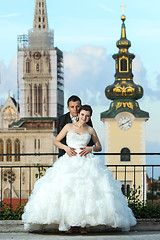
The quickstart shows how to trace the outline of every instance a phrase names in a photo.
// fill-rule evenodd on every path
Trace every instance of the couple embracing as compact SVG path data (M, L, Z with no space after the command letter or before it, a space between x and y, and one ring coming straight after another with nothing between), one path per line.
M87 226L107 225L127 231L136 224L136 220L121 190L121 183L113 178L113 174L106 167L99 157L93 155L93 151L97 152L101 150L101 145L97 135L91 123L92 109L89 105L81 105L81 101L77 96L73 96L68 99L68 113L61 116L58 122L58 134L54 142L54 145L61 149L58 160L53 165L51 168L47 169L46 174L36 182L32 193L22 215L22 219L26 230L42 230L46 231L56 228L60 231L65 231L68 233L73 233L77 227L81 234L87 233Z

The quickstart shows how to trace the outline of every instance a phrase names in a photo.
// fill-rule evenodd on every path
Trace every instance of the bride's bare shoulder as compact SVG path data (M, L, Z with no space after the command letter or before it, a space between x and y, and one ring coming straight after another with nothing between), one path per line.
M73 128L73 123L69 123L65 125L66 130L69 130Z
M93 127L89 126L88 127L88 132L91 134L93 134L94 130Z

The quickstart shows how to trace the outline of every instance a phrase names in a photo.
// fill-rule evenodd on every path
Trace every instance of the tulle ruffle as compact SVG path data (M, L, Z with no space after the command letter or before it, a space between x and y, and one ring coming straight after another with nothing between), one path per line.
M136 224L136 221L131 210L128 206L127 201L121 191L121 186L120 182L114 179L111 173L99 158L91 154L86 157L82 157L78 156L69 158L66 153L63 157L59 158L57 162L50 168L46 172L45 176L39 179L35 184L33 191L25 208L22 217L26 230L32 229L34 225L39 228L49 228L54 224L60 231L67 231L72 226L80 226L84 227L86 226L107 225L116 228L118 227L128 231L130 227Z

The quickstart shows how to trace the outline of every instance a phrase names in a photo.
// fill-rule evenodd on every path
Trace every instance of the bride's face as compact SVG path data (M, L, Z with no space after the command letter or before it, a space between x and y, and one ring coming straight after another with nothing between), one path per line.
M79 120L79 121L83 123L87 123L90 119L90 112L89 111L81 110L82 111L78 114Z

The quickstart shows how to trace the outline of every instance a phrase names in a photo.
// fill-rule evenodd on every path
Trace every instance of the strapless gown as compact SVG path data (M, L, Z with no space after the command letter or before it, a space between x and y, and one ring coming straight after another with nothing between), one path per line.
M121 190L121 183L113 178L112 172L108 170L101 159L90 152L86 157L80 157L79 153L76 156L70 157L66 154L61 157L55 162L51 168L47 169L45 176L36 181L33 191L24 209L24 213L22 216L22 220L24 223L24 228L27 230L47 229L52 228L53 224L61 231L67 231L72 226L80 226L85 227L89 226L104 225L110 226L114 228L120 228L127 231L136 224L136 220ZM90 141L91 135L88 133L81 135L74 132L68 132L66 137L68 146L75 148L77 153L81 152L80 148L87 146L88 142Z

